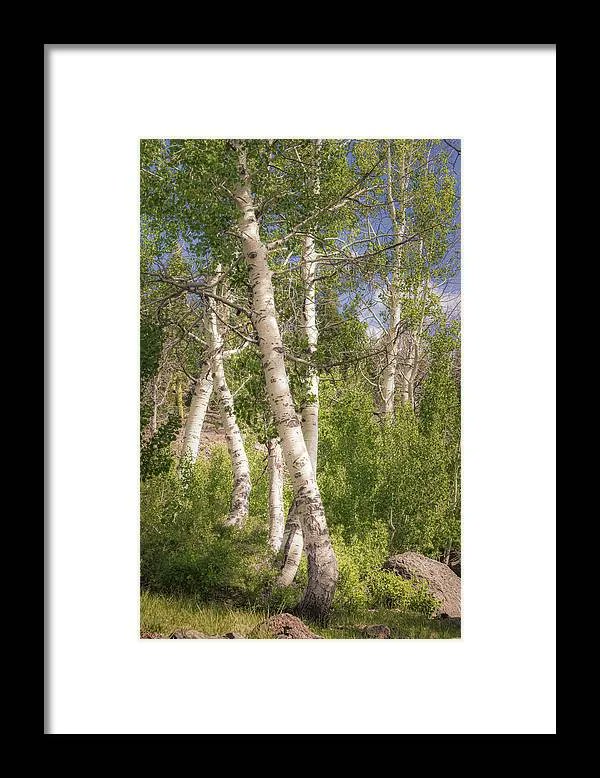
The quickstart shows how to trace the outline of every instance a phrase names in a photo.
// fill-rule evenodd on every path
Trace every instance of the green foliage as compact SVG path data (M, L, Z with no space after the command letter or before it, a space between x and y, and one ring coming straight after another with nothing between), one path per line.
M250 516L244 529L227 527L224 522L228 513L232 482L230 463L226 449L218 445L208 459L200 457L195 465L184 464L179 475L174 468L149 478L142 484L141 503L141 579L145 589L168 594L193 595L200 601L224 600L238 604L259 604L274 610L291 610L297 605L306 584L307 568L304 556L293 586L279 589L275 584L277 571L266 543L268 487L262 454L249 447L251 475L254 486L251 497ZM332 540L339 566L340 576L334 599L334 608L337 613L354 612L380 607L431 615L436 604L423 587L381 569L390 551L390 534L386 523L375 521L361 528L361 534L338 525L332 532ZM286 491L286 508L291 503L289 487Z
M228 359L225 364L225 370L229 386L235 394L235 407L237 420L244 428L251 430L258 442L265 444L269 438L276 437L277 432L272 420L264 386L264 381L260 356L256 348L252 347L246 349Z
M266 524L262 518L265 514L266 494L258 474L260 456L251 456L251 476L255 482L251 500L252 514L243 530L227 526L224 521L229 511L232 483L231 467L226 447L216 446L208 459L200 456L194 466L185 463L178 474L174 466L146 480L141 488L141 580L146 588L163 593L189 593L205 599L233 598L237 601L250 601L259 596L274 575L269 560Z
M460 424L460 407L456 382L448 369L448 354L439 343L434 348L432 372L423 389L423 417L419 418L410 407L398 407L394 421L384 426L379 423L373 413L373 401L370 389L357 383L322 381L318 480L330 526L340 530L346 537L368 537L377 521L389 529L391 551L414 550L435 558L446 546L460 547L459 436Z
M171 444L175 439L182 423L177 412L171 412L165 422L161 424L153 435L147 440L141 442L140 453L140 473L142 481L167 472L172 468L172 461ZM145 417L142 416L142 423Z
M447 155L436 140L359 140L257 139L244 142L261 237L265 242L288 236L269 256L278 320L286 356L287 377L298 412L310 399L310 370L320 373L319 485L341 572L333 606L337 614L380 607L429 615L435 605L424 588L381 569L390 552L411 549L434 557L449 546L460 547L460 393L454 364L460 341L457 326L447 324L435 286L441 286L457 269L449 254L457 228L456 180L449 168ZM242 530L224 525L230 506L232 481L230 457L218 447L210 458L176 469L171 450L181 419L166 400L172 382L194 381L206 357L207 345L200 324L210 298L200 290L219 263L225 274L215 290L234 305L217 309L227 351L256 336L246 311L251 293L245 260L235 231L239 213L232 194L240 184L236 146L227 140L142 140L140 151L141 183L141 370L142 582L149 590L208 601L220 598L289 610L297 604L308 576L304 557L293 587L280 590L275 587L276 568L267 547L268 485L264 453L253 446L277 435L267 400L260 354L254 345L229 355L224 366L245 436L251 471L250 519ZM382 349L367 329L364 305L375 305L385 326L385 304L392 297L401 303L403 329L420 333L427 367L417 386L417 408L398 407L394 420L382 425L373 410ZM307 296L299 269L306 234L312 234L318 254L316 293L318 346L310 349L302 318ZM389 221L395 209L409 236L420 236L395 251ZM149 430L152 411L157 412L154 435ZM184 294L185 282L194 281L193 292ZM291 501L290 487L285 485L286 509Z
M390 571L384 570L379 570L370 577L367 584L370 595L370 603L375 607L395 609L399 611L420 613L426 616L432 616L439 604L430 594L425 582L408 581Z
M140 380L142 388L150 378L155 375L158 369L164 334L163 330L149 315L142 315L140 325Z
M152 414L152 406L145 394L146 388L150 380L156 373L159 366L164 334L161 328L150 316L142 314L140 321L140 430L142 437ZM143 437L140 444L144 447Z
M375 608L384 608L421 613L428 616L432 615L437 605L424 584L406 580L390 571L381 569L389 554L389 532L382 522L374 522L367 533L360 537L355 535L346 540L340 531L332 533L332 540L339 566L339 579L334 598L334 608L339 612L349 613Z

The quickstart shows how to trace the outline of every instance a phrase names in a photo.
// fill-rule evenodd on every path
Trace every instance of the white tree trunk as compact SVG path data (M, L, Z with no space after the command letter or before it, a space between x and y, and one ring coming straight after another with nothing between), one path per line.
M281 440L284 458L291 478L297 511L303 533L308 562L308 584L297 611L301 614L323 622L327 620L338 576L337 563L330 539L321 498L300 424L297 417L289 385L283 354L284 350L276 316L272 282L272 273L268 266L266 245L261 241L253 200L243 146L239 146L239 170L241 182L234 196L240 211L239 227L244 258L247 262L252 299L252 317L258 339L270 408Z
M213 354L211 361L211 366L214 388L218 398L221 420L224 430L232 464L233 482L232 500L228 524L242 527L248 516L250 491L251 491L250 471L243 438L236 419L233 398L228 386L225 375L223 357L223 342L218 329L216 316L212 308L208 313L209 332Z
M268 460L269 486L269 544L274 553L278 553L282 547L285 521L283 498L283 456L280 441L276 438L267 440Z
M398 367L398 360L401 317L401 306L392 288L390 303L390 318L388 327L386 347L384 352L385 362L381 384L382 388L383 414L383 419L391 419L394 413L396 386L396 375Z
M291 585L295 579L302 556L304 545L303 535L301 522L299 514L296 508L296 500L294 499L288 515L281 549L283 553L283 560L282 567L276 582L278 586L286 587Z
M316 280L318 258L314 237L307 234L304 238L303 252L300 261L300 267L304 293L301 328L307 340L307 350L310 359L316 351L318 342L318 331L316 317ZM319 420L319 375L315 369L309 367L305 389L309 397L301 412L302 431L315 477L317 473L317 463ZM289 514L285 532L283 562L277 583L282 586L290 586L295 577L301 560L303 545L302 530L294 502ZM314 148L313 192L317 197L320 192L320 182L319 171L320 165L321 141L316 140Z
M213 389L213 381L209 362L202 366L200 376L194 386L192 399L185 425L181 456L182 460L186 459L195 464L198 454L200 440L205 418Z
M415 410L415 397L414 392L420 354L420 338L419 334L410 333L406 337L405 355L402 362L402 367L400 371L400 393L402 405L408 405Z
M315 286L317 255L313 237L306 235L304 241L304 249L301 259L301 271L304 289L304 302L302 312L302 328L308 341L308 353L312 356L316 350L318 339L318 331L316 323ZM315 477L317 469L319 407L318 395L319 389L319 377L316 370L309 368L306 390L311 398L301 410L301 427ZM285 530L283 564L277 583L281 586L289 586L295 578L301 559L303 547L302 526L293 504L290 510Z
M405 235L405 210L402 206L402 219L400 223L393 196L392 181L392 164L391 141L387 141L387 203L392 224L395 262L390 285L389 318L385 356L385 364L382 377L383 419L388 420L393 417L394 412L400 336L401 315L400 286L402 267L402 246L398 245ZM404 167L401 172L401 181L404 181Z
M302 328L307 339L309 358L316 352L318 340L318 332L316 320L315 290L315 281L317 265L317 255L314 238L307 235L304 240L304 249L301 261L301 270L304 289L304 303L302 313ZM315 476L317 471L318 431L319 401L319 377L316 369L310 368L306 388L311 398L302 409L302 430Z

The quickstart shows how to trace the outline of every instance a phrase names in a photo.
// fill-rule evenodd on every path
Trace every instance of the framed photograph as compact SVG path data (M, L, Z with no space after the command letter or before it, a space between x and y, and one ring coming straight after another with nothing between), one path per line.
M245 45L45 44L50 359L47 598L48 602L46 734L555 734L555 602L538 594L542 566L549 592L555 592L555 131L556 45Z

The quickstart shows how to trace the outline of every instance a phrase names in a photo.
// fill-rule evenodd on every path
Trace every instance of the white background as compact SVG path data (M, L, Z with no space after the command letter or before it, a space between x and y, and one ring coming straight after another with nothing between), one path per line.
M308 50L78 49L51 45L47 48L49 160L48 240L50 353L49 548L49 701L46 731L52 733L555 733L555 502L555 50ZM140 137L462 137L463 209L463 639L456 641L155 641L138 639L138 145Z

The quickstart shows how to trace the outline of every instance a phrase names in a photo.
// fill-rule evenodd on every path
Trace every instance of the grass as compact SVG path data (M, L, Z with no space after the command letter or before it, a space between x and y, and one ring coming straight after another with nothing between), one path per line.
M188 628L212 635L233 631L245 634L270 615L263 610L248 608L240 608L219 604L208 604L191 597L178 597L154 594L142 591L141 596L141 631L161 633L166 636L178 628Z
M405 638L414 639L437 639L460 638L460 627L442 620L428 618L420 614L402 612L386 609L367 611L357 616L333 617L328 627L314 630L326 638L365 638L361 631L363 626L378 624L387 625L390 629L392 638L399 639Z
M210 635L219 635L231 631L246 635L257 625L274 613L264 609L247 607L243 608L201 602L193 597L168 596L141 591L141 631L161 634L167 636L176 628L191 628ZM460 638L460 627L442 620L433 620L416 613L403 613L391 610L376 610L350 616L333 615L329 626L324 628L309 624L312 630L323 637L333 639L348 638L363 639L362 627L371 624L385 624L390 628L392 638L413 638L435 639Z

